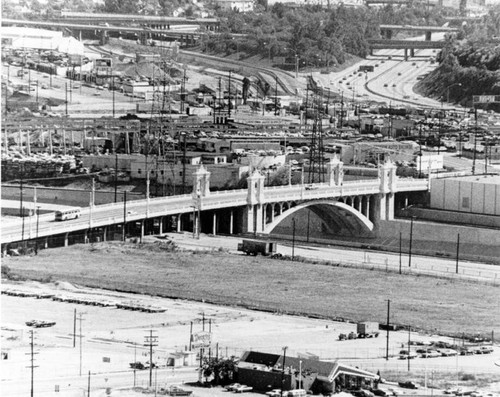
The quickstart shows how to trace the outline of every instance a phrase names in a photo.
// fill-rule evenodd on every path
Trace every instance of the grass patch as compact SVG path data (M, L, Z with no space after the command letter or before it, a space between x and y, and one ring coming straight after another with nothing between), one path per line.
M500 288L475 282L398 274L321 264L234 255L216 248L209 251L183 252L167 242L139 244L116 242L106 242L89 245L80 245L40 251L38 256L11 257L3 259L2 267L8 265L1 277L26 278L37 280L64 280L86 286L210 302L227 305L238 305L261 310L328 318L343 318L355 321L371 321L386 322L387 299L391 299L391 323L409 325L414 329L457 336L467 333L500 333Z

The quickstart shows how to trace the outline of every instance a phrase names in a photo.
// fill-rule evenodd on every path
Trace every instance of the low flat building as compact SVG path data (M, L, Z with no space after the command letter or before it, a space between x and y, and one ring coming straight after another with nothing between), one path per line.
M282 355L265 353L253 351L248 351L243 354L238 364L238 382L251 386L258 391L268 391L274 389L290 390L295 389L304 389L313 393L326 395L339 390L371 386L374 381L379 379L378 375L356 368L345 365L337 361L329 362L299 357L290 357Z

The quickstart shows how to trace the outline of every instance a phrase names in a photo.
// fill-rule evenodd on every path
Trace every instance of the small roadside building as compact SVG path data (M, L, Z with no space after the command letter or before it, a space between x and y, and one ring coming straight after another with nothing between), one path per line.
M380 378L376 374L343 364L338 361L329 362L312 359L293 357L286 357L282 355L272 354L253 351L248 351L243 354L238 364L238 382L251 386L258 391L267 391L275 389L291 390L300 388L310 391L314 394L321 394L325 395L347 389L371 386L373 382Z

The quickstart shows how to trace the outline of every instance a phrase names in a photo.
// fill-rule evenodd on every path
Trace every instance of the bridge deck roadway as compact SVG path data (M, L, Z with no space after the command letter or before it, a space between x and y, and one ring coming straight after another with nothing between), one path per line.
M370 47L374 49L439 49L443 48L445 43L442 41L427 41L405 40L369 40Z
M105 31L112 32L144 33L159 34L177 36L184 36L189 34L194 35L201 35L195 32L197 26L193 26L193 32L158 29L153 29L140 27L122 26L107 26L95 25L79 24L68 22L54 22L34 21L30 21L7 19L2 19L2 25L5 26L13 25L26 26L36 26L56 28L65 28L86 31Z
M121 224L125 222L137 221L149 218L187 213L193 212L199 206L201 211L248 206L248 189L213 192L208 196L196 199L191 195L182 195L132 201L125 203L114 203L95 206L82 209L81 217L77 219L63 222L55 222L53 214L40 215L37 222L37 216L25 217L23 222L19 220L6 224L2 229L2 243L9 243L39 237L44 237L98 227ZM280 186L264 188L263 196L258 203L262 204L289 201L304 201L362 195L380 194L380 182L376 179L360 181L349 181L340 186L331 186L326 184ZM399 179L394 191L424 191L428 189L428 180Z

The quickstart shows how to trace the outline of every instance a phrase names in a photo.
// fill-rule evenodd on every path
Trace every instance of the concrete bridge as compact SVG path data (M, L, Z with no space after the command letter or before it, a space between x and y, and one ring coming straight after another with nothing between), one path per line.
M81 37L82 32L90 32L99 38L101 44L106 44L110 33L115 33L116 35L129 34L133 34L140 40L142 44L146 44L147 40L152 38L162 40L168 39L179 40L182 44L189 45L194 44L203 33L192 31L179 31L167 29L166 26L167 25L155 28L127 26L113 26L77 23L69 21L58 22L46 21L35 21L7 19L2 19L2 26L23 26L36 27L61 30L67 29L72 31L76 35Z
M125 193L121 202L96 206L92 204L92 192L89 197L90 207L82 209L80 219L56 223L53 213L39 214L32 212L30 216L4 224L2 230L2 249L29 241L32 246L36 243L44 247L61 246L71 244L123 238L130 235L141 237L145 234L160 234L170 230L228 234L241 233L270 234L284 221L303 209L308 208L322 219L324 229L330 233L347 236L372 236L377 228L378 221L394 219L395 194L403 194L406 201L411 192L426 192L429 188L429 180L396 177L396 165L389 161L380 165L377 178L354 181L344 181L343 163L335 158L326 166L326 183L264 187L265 177L256 170L249 176L247 189L223 191L209 191L210 173L202 166L193 175L193 194L139 200L127 202ZM25 200L30 196L25 192Z

